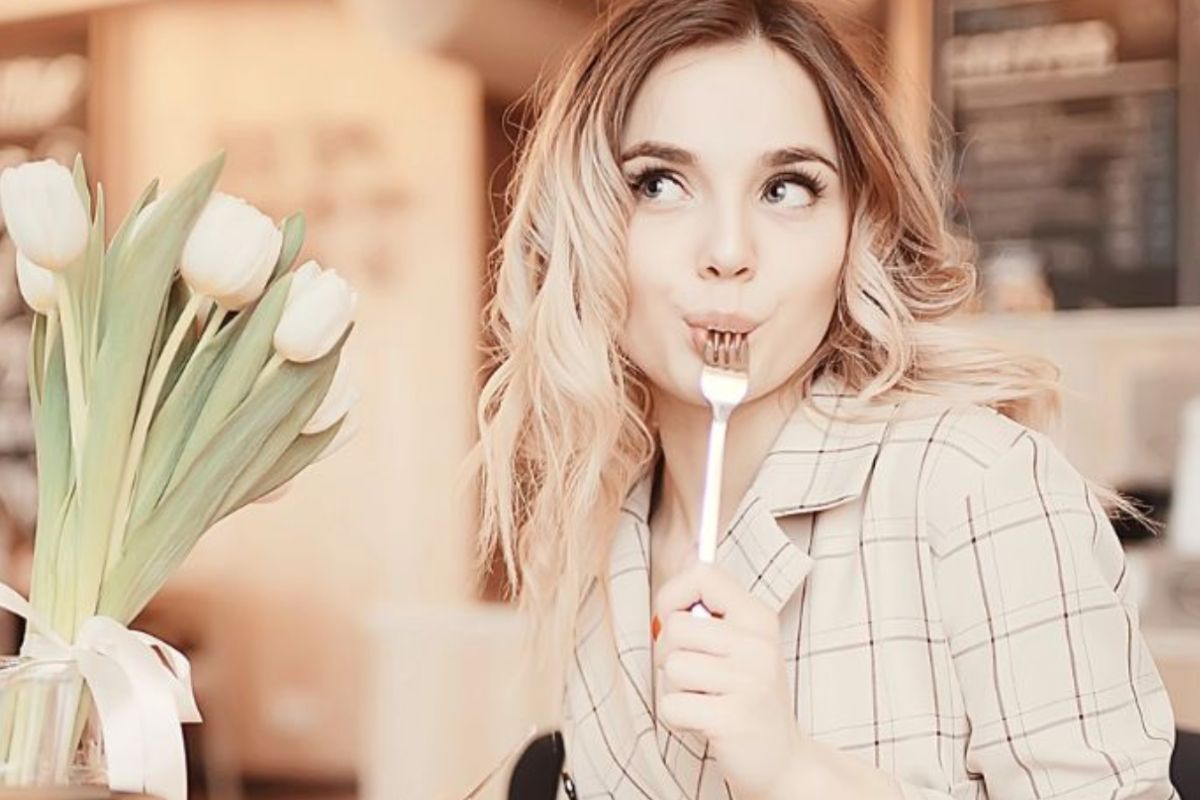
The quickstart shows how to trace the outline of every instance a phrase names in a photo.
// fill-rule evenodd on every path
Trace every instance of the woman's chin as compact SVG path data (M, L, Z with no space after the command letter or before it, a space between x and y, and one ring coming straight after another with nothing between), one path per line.
M709 404L701 391L701 377L703 369L703 362L693 355L691 358L681 358L674 362L673 368L661 375L662 380L651 379L656 394L667 396L660 399L671 403L708 408ZM785 381L773 374L765 375L751 365L749 389L741 404L748 403L769 394Z
M698 367L692 375L686 373L671 375L669 379L654 385L655 394L659 395L659 403L675 404L687 406L698 406L708 408L708 403L702 393L700 385L700 370Z

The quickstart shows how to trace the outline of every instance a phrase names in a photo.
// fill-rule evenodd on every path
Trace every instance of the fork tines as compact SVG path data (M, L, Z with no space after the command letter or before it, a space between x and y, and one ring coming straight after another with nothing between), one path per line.
M747 371L748 362L748 338L745 334L723 331L709 330L704 353L705 365L741 372Z

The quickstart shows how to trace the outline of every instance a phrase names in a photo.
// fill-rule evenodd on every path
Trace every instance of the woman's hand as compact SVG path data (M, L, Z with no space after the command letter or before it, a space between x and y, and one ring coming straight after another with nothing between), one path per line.
M691 729L707 737L723 774L739 800L796 797L802 787L795 785L802 757L804 739L792 711L785 670L779 647L779 624L777 614L713 565L699 562L662 585L655 598L654 612L661 625L654 650L655 668L662 668L663 692L657 716L676 730ZM694 617L688 609L700 599L714 617Z

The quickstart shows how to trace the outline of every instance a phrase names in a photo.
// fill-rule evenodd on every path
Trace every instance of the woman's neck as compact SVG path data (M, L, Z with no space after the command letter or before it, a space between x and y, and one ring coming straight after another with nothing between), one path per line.
M655 394L654 400L658 435L662 451L661 482L654 494L658 499L651 511L651 528L658 534L683 545L697 537L712 412L709 407L690 404L672 397ZM798 399L795 393L779 391L740 405L731 416L727 431L718 525L718 542L752 483L769 449L795 408Z

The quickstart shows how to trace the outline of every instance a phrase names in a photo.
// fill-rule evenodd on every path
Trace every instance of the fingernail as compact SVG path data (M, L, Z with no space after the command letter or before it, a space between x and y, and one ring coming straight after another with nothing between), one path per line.
M651 628L652 636L654 641L656 642L662 627L658 616L654 615L652 619Z

